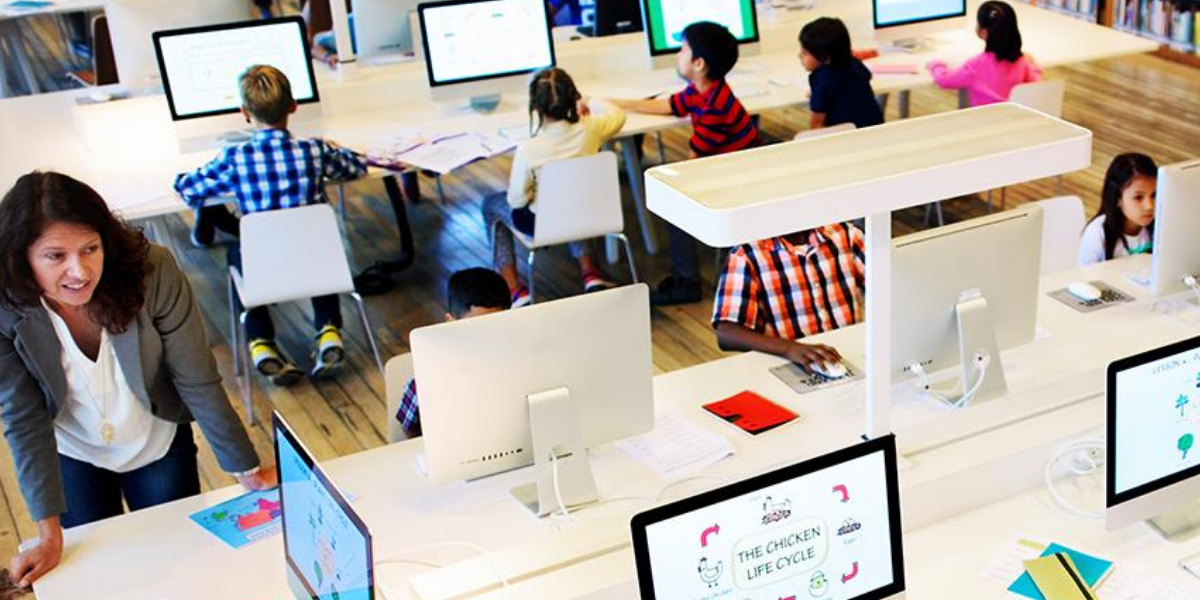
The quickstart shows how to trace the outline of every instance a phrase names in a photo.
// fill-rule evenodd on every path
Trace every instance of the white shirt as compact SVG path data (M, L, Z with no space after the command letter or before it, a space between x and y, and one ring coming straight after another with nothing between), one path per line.
M64 320L46 305L46 308L61 346L60 357L68 388L67 396L54 423L58 451L64 455L110 471L121 473L133 471L165 456L176 433L177 425L153 416L149 407L137 398L130 389L120 367L107 331L103 332L97 360L93 361L80 350ZM112 425L115 434L110 444L105 444L101 431L105 421Z
M1105 242L1103 226L1106 218L1102 215L1089 222L1082 235L1077 262L1080 267L1101 262L1108 260L1105 255ZM1143 228L1138 234L1133 236L1125 235L1123 244L1120 240L1115 244L1112 259L1136 254L1148 253L1151 246L1151 237L1148 228Z

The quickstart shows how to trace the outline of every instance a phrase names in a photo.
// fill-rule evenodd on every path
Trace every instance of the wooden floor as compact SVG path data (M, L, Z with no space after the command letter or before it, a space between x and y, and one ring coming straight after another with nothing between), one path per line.
M1065 118L1095 131L1093 166L1064 177L1062 193L1079 195L1094 213L1105 168L1113 155L1126 151L1146 152L1163 164L1200 155L1200 72L1148 56L1141 56L1050 70L1050 77L1068 80ZM368 310L385 358L408 351L407 336L412 329L442 320L444 285L450 273L461 268L490 264L490 253L478 210L482 196L506 187L509 162L506 158L473 165L445 180L446 202L438 202L432 181L423 181L426 200L410 208L419 253L415 265L399 276L395 291L368 299ZM270 456L270 410L281 410L320 459L329 459L383 444L387 418L381 378L373 365L350 304L346 301L350 368L336 381L320 383L303 382L287 389L256 382L255 412L261 424L251 431L260 456ZM210 338L231 399L242 413L231 362L223 248L195 249L186 244L190 216L178 214L148 224L161 241L172 245L189 277L209 323ZM654 368L661 373L720 358L709 323L711 301L653 311ZM389 207L378 179L354 185L348 205L347 234L355 265L362 267L396 250ZM7 446L0 443L0 557L14 553L19 540L36 534L15 481ZM538 289L545 298L580 293L579 273L564 249L539 262ZM312 336L307 306L291 305L274 310L282 344L295 356L307 359ZM795 109L763 115L763 129L768 138L785 139L807 121L807 111ZM636 233L636 221L630 212L626 220L642 277L652 283L666 274L669 266L664 256L647 256ZM952 93L927 90L912 94L913 116L953 109ZM1009 205L1058 195L1054 179L1009 188ZM206 489L232 484L233 480L218 469L210 449L202 441L200 456L203 484ZM983 214L987 206L974 196L943 203L948 219L953 221ZM914 209L894 215L898 235L923 227L924 210ZM666 134L668 161L684 157L685 130ZM701 262L711 299L713 250L703 250ZM629 276L622 267L611 273L623 281ZM656 160L655 150L647 143L648 160Z

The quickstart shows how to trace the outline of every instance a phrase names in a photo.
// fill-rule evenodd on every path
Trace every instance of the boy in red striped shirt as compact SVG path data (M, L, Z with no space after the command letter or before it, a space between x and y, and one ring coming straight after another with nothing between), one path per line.
M689 158L711 156L745 149L759 145L759 133L751 118L725 81L725 77L738 61L738 41L724 26L710 22L697 22L683 30L684 41L677 56L677 73L689 81L688 87L666 99L614 100L615 104L630 111L661 115L690 116L694 131L689 141ZM652 301L656 306L700 301L701 295L694 238L668 222L672 268L672 275L661 282L651 294Z

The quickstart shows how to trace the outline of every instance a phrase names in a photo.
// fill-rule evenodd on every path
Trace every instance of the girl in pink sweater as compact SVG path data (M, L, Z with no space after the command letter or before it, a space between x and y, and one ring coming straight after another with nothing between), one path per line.
M1018 28L1016 13L1009 4L998 0L989 0L981 5L978 10L976 32L979 38L985 41L985 52L970 59L957 69L950 69L943 61L932 61L927 65L935 82L939 87L951 89L967 88L970 105L975 106L1007 101L1012 88L1019 84L1043 80L1042 69L1032 58L1022 53L1022 39Z

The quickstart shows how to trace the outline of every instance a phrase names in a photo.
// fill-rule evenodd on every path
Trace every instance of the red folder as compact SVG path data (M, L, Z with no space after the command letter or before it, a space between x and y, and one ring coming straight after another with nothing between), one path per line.
M702 407L718 417L753 435L759 434L789 422L797 418L797 414L751 391L743 391L731 397L705 405Z

